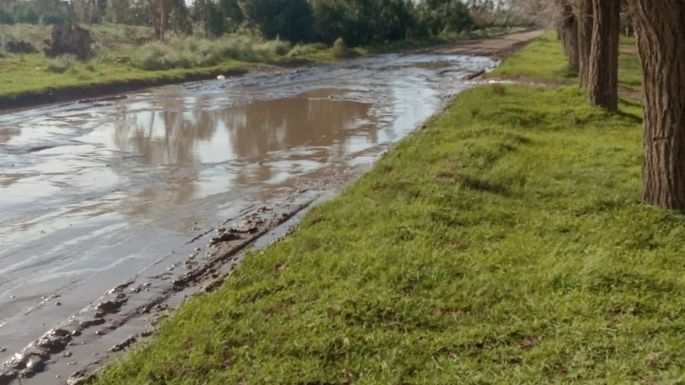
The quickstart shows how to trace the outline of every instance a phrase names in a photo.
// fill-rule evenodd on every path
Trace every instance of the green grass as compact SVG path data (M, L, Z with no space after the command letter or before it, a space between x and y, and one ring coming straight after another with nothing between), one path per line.
M51 60L40 54L31 54L29 55L8 55L0 60L0 96L10 97L29 92L40 92L59 88L128 82L139 80L165 80L184 79L190 74L205 74L210 75L244 69L253 68L259 64L242 62L231 60L226 60L217 65L208 67L189 69L176 69L161 71L148 71L132 68L124 64L108 63L101 63L94 65L86 63L73 62L72 66L64 72L60 73L52 71L51 66L61 59Z
M547 89L495 85L465 91L423 129L400 143L369 172L336 199L313 209L290 236L265 250L252 253L218 291L193 298L162 324L157 336L108 368L95 381L96 385L183 384L678 384L685 380L685 217L640 204L641 144L641 107L624 103L616 115L588 106L582 92L574 87ZM545 38L505 64L512 71L547 51L539 46L548 42ZM540 57L548 71L563 67L563 56L557 63Z
M531 43L523 50L504 62L494 71L488 76L511 79L520 79L525 80L532 79L570 84L576 83L577 74L570 70L568 65L561 45L559 41L553 33L547 33L537 40Z
M628 89L635 91L642 91L643 78L641 62L638 54L634 52L621 52L619 55L619 85Z
M508 79L535 80L563 84L578 84L578 75L569 68L560 42L553 33L548 33L506 61L488 76ZM622 51L619 57L619 85L629 90L640 91L642 87L642 70L639 56L636 50L636 42L634 38L622 36L620 42Z
M332 61L331 48L320 45L299 46L291 50L289 43L274 41L262 41L252 37L233 35L212 40L199 37L174 37L163 43L149 41L150 28L107 25L93 27L95 42L95 58L83 63L65 58L49 59L41 53L31 54L0 54L0 97L11 98L28 93L38 93L60 88L131 82L139 80L165 82L182 80L192 75L210 76L255 68L268 64L289 65L293 63ZM30 41L39 51L43 49L41 41L50 32L46 26L15 25L11 26L0 26L0 43L14 39Z

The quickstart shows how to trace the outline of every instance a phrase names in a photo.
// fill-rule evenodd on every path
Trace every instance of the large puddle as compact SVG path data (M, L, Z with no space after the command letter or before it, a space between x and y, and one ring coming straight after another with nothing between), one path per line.
M388 146L406 135L437 111L448 97L468 86L461 79L467 74L493 67L491 59L465 56L384 56L267 75L254 74L224 81L203 82L157 88L115 100L65 104L0 115L0 362L42 334L47 329L97 299L104 291L127 280L178 261L173 252L191 238L254 205L276 205L305 191L335 192L370 166Z

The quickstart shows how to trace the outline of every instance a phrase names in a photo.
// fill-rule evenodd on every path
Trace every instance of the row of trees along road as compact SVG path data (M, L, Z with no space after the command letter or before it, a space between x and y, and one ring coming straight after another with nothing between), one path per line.
M279 38L293 42L317 42L331 43L341 36L349 45L356 45L413 38L423 38L448 33L457 33L479 27L493 26L495 18L479 18L472 15L499 14L496 22L514 24L518 21L502 4L504 0L0 0L0 24L24 23L61 24L77 23L86 24L110 23L136 25L152 25L155 39L164 39L169 31L184 34L193 33L193 26L199 27L208 35L218 36L238 31L258 32L268 39Z
M635 31L644 74L644 148L643 199L647 204L685 212L685 86L685 2L681 0L555 0L558 13L558 29L571 66L579 71L581 86L587 90L589 100L593 104L615 112L618 107L618 71L619 37L622 26L622 13L632 19Z

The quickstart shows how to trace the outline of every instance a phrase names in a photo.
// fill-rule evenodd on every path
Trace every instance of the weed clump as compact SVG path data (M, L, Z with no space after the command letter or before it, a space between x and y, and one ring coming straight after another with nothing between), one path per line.
M317 43L315 44L297 44L287 53L287 57L293 58L307 56L315 54L322 51L327 50L327 46L321 43Z
M62 55L53 60L48 66L47 69L49 72L61 74L66 72L74 67L77 60L75 56L69 55Z
M211 40L194 37L178 38L171 39L167 42L154 42L148 43L137 49L132 50L125 56L119 55L115 57L102 57L106 61L128 62L134 68L153 71L180 68L203 67L215 66L226 60L236 60L250 62L269 61L278 57L287 55L290 50L290 43L278 40L262 42L248 36L233 36L218 40Z
M332 47L332 54L333 58L338 59L344 59L353 56L352 52L347 46L344 40L340 38L336 39Z
M30 42L22 40L9 40L4 44L4 49L7 53L24 54L37 53L38 51Z

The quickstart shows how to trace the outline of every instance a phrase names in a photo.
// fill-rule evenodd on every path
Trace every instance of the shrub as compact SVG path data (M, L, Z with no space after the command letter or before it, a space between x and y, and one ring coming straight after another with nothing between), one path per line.
M164 42L154 42L148 43L138 48L130 48L123 57L120 51L116 55L104 53L97 58L102 62L128 62L132 67L148 70L164 70L176 68L189 68L195 66L213 66L229 59L251 62L260 61L266 61L274 57L287 55L291 47L288 42L279 40L260 42L249 36L235 35L216 40L205 39L197 37L174 38Z
M311 6L307 0L239 0L239 4L249 22L258 27L265 37L270 39L274 39L279 37L292 42L308 41L312 39L314 21Z
M12 14L1 8L0 9L0 24L5 24L10 25L14 24L14 18Z
M10 40L5 43L4 48L6 52L11 53L25 54L38 52L38 50L29 42L22 40Z
M341 59L348 58L352 56L352 52L350 51L342 38L337 38L332 47L332 54L333 58L337 59Z
M69 70L76 64L77 58L71 55L63 55L56 58L48 65L47 70L54 73L64 73Z

